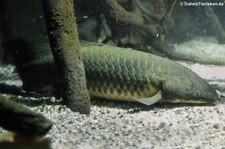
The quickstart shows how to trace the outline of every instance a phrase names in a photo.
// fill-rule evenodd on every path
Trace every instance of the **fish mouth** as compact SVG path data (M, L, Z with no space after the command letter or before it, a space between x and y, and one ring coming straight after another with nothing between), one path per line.
M206 100L198 99L191 99L177 98L172 98L168 99L162 99L158 102L167 103L183 104L213 104L214 102Z

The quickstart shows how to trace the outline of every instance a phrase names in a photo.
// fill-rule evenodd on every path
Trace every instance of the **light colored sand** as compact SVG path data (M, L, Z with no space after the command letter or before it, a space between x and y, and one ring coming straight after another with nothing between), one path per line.
M53 148L71 148L84 149L92 148L96 149L115 148L122 148L120 149L129 148L148 148L163 149L167 148L172 149L190 148L209 149L215 149L225 148L225 104L218 104L215 106L166 106L158 105L147 109L141 105L137 104L113 103L104 102L104 106L98 104L91 107L91 112L90 116L82 115L72 112L68 109L62 106L46 106L33 108L34 110L42 113L54 122L53 128L46 137L52 138L52 144Z
M225 58L224 60L225 54L225 44L220 44L214 38L210 38L204 37L205 38L199 37L197 37L197 38L183 43L178 45L175 44L172 52L174 58L182 60L188 60L193 62L197 62L207 64L214 64L225 65Z

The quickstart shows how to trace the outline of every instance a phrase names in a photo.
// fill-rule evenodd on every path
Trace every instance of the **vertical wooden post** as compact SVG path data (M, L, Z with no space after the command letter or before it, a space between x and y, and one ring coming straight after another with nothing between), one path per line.
M80 54L79 40L76 22L76 19L74 13L74 7L73 0L42 0L45 17L46 22L47 26L48 34L52 51L56 65L57 65L58 71L59 76L62 81L61 87L62 91L62 96L67 105L71 110L86 114L90 114L90 98L87 91L85 74L82 60Z

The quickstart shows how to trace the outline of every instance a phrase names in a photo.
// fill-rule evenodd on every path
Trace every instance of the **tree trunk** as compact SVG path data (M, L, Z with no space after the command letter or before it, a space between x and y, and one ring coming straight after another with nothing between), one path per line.
M85 75L83 63L80 54L79 40L75 17L74 14L73 4L73 0L43 0L43 5L49 38L51 47L55 62L57 66L59 78L60 76L63 84L59 84L62 90L62 94L63 100L71 110L86 114L90 114L90 98L87 91Z
M212 7L208 6L204 7L203 7L205 15L206 15L206 22L207 22L209 26L209 30L213 33L214 33L214 35L223 45L225 42L225 31L223 26L220 21L218 17L215 13Z

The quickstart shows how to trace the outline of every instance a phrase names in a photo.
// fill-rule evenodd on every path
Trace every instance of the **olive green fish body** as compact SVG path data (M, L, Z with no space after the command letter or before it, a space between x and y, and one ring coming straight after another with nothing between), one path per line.
M88 43L83 43L82 49L81 51L85 68L86 75L87 79L87 85L91 95L111 99L125 100L132 101L136 101L136 99L150 97L154 95L159 91L159 87L151 82L149 71L150 66L148 63L148 57L145 53L133 51L129 49L125 49L119 48L114 51L112 46L99 45L97 44L88 46Z
M170 102L197 102L195 101L210 102L215 101L218 97L217 93L210 85L189 69L173 61L143 52L137 51L127 48L121 48L100 44L95 44L87 42L81 42L81 54L84 64L86 74L88 90L92 96L100 97L110 99L129 101L139 101L148 104L152 104L160 100ZM55 67L50 48L48 43L31 41L22 39L18 39L11 42L12 43L5 47L8 48L14 58L19 69L19 73L23 82L23 87L29 91L36 91L51 83L56 82ZM35 69L36 73L31 70ZM25 57L29 57L28 61ZM32 83L33 80L36 84ZM42 79L43 76L46 79ZM143 102L140 100L144 99Z
M163 97L167 99L176 98L180 98L180 102L187 102L189 101L194 102L195 99L202 102L207 101L213 101L217 99L217 94L213 88L196 74L189 69L177 63L170 60L139 51L135 51L131 49L127 48L116 48L116 50L113 46L97 44L90 46L83 44L82 49L82 54L85 66L86 74L89 81L92 76L95 79L92 82L99 85L95 86L100 90L107 88L108 85L111 84L112 88L114 89L118 88L121 93L131 92L148 90L149 94L143 94L139 92L139 96L134 96L137 98L143 98L150 97L154 95L160 90L162 91ZM119 85L114 88L113 84ZM111 83L100 83L105 81ZM166 100L169 102L173 102L173 100ZM129 88L133 88L135 90L129 90Z

